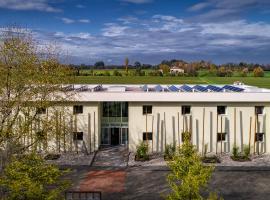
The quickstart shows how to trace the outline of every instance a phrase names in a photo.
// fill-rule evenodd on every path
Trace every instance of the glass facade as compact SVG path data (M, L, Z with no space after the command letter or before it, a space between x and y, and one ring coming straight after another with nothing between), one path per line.
M101 120L101 144L106 145L112 145L127 144L128 142L128 103L126 102L103 102L102 104L102 108L101 113L102 111Z

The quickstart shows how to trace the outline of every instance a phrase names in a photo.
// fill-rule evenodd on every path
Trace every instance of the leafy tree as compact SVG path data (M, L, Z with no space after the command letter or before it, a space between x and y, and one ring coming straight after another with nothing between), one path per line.
M41 117L37 111L41 109L51 107L52 112L57 111L58 108L54 107L54 102L50 100L53 97L55 101L64 102L68 95L63 89L62 84L69 81L70 69L60 64L57 58L57 50L52 46L48 46L41 49L32 39L31 35L19 29L13 28L5 30L7 31L1 36L0 51L0 115L0 147L3 152L1 156L5 158L1 164L8 163L10 155L21 153L30 148L34 151L39 143L46 149L47 145L46 138L55 137L57 132L56 127L56 120L53 116L52 118ZM31 139L26 142L26 138ZM36 130L34 124L36 124Z
M243 77L247 77L249 71L248 68L244 68L241 72L241 76Z
M264 75L264 70L260 67L256 67L253 71L254 77L263 77Z
M171 169L171 173L168 175L167 179L172 191L167 197L168 200L184 200L203 199L200 193L201 189L206 188L214 168L213 166L207 166L202 164L201 158L196 149L192 144L190 140L191 136L190 133L187 132L183 134L184 138L184 142L182 146L178 148L172 160L168 162L169 168Z
M56 167L50 164L46 164L44 160L39 156L35 154L29 154L19 157L13 157L10 163L6 167L2 176L0 180L0 187L6 191L6 193L1 195L6 197L6 199L11 200L52 200L63 199L63 191L69 186L69 182L59 179L68 171L61 171Z
M163 73L164 74L168 74L170 72L170 68L169 65L165 64L160 64L160 66L159 66Z
M137 68L141 68L141 63L137 61L134 63L135 68L136 67Z
M105 63L103 61L100 61L96 62L94 66L97 68L104 68L105 67Z

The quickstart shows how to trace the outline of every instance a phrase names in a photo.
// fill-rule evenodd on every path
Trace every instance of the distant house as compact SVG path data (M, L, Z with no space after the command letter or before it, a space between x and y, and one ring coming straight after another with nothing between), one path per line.
M170 68L170 74L177 74L184 73L184 69L182 69L177 67L174 67Z

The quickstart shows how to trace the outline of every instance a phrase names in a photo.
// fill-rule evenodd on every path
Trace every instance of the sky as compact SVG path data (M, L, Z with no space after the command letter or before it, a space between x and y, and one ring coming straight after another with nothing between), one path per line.
M6 26L15 25L25 28L30 32L40 45L49 44L57 45L63 62L78 64L93 64L97 61L102 60L107 64L123 64L125 57L129 58L131 64L138 60L142 63L155 64L159 63L163 60L178 59L189 61L207 60L218 64L232 62L270 63L270 0L0 0L0 33L4 32Z

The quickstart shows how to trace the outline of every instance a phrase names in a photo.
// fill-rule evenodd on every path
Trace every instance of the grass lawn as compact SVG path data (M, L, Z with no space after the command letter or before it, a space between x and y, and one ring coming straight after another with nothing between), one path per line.
M148 76L121 76L123 77L117 76L77 76L74 80L75 83L80 84L182 84L186 83L187 84L231 84L236 81L240 81L248 85L252 85L266 88L270 88L270 77L268 76L262 78L248 77L170 77Z

